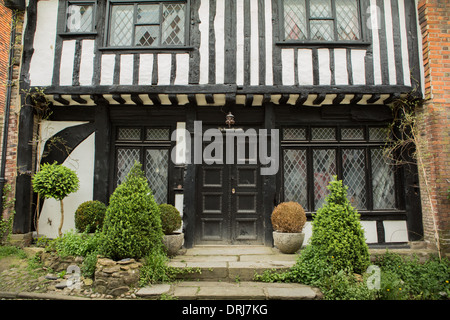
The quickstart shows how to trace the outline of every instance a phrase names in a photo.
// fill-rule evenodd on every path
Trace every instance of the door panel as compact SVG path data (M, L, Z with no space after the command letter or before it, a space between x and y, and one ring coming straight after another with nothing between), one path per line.
M198 207L196 215L196 231L195 240L196 244L263 244L264 237L261 191L261 177L259 173L260 166L246 156L246 162L251 164L215 164L209 165L205 164L199 165L197 181L198 185Z

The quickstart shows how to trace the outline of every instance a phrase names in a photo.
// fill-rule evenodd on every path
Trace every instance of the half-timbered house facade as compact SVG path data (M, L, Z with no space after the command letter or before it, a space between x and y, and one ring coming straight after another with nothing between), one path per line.
M397 98L412 92L420 94L422 86L421 58L415 1L402 0L97 0L49 0L27 2L21 84L24 90L42 89L53 113L38 127L43 144L35 153L30 143L37 131L31 105L22 107L20 119L18 167L21 172L33 172L37 155L45 154L40 163L57 161L75 169L80 179L80 190L65 200L66 212L74 212L80 203L94 199L108 203L109 196L122 181L135 161L141 162L157 202L174 204L183 216L186 247L201 244L257 244L272 245L270 215L275 205L283 201L298 201L310 217L324 202L327 192L326 186L335 174L348 186L349 200L358 209L368 244L397 244L421 238L422 230L420 198L417 187L418 180L414 166L393 167L383 155L387 126L392 117L389 104ZM193 150L205 151L211 141L200 136L208 129L216 129L220 132L255 130L258 134L269 132L268 144L280 167L275 174L261 175L261 169L269 164L250 158L250 149L240 161L194 161L194 153L183 152L190 140ZM16 198L24 199L16 206L16 229L26 231L32 220L33 200L29 174L18 175ZM46 199L40 210L39 232L55 237L59 210L55 202ZM46 150L48 139L55 136L63 138L70 153ZM74 228L68 217L64 229Z

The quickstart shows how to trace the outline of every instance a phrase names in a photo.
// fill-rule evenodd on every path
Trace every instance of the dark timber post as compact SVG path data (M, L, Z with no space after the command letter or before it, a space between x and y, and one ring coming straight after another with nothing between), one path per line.
M109 186L108 181L110 165L110 139L111 127L109 115L109 109L107 105L101 104L95 107L95 153L94 176L94 190L93 199L108 204L108 200Z
M264 238L264 242L266 246L272 246L272 235L271 214L273 210L276 200L276 175L266 175L262 176L263 180L263 204L264 230L265 234ZM271 140L272 138L270 129L275 129L275 116L273 106L270 102L265 105L264 128L268 130L268 133ZM271 144L268 138L268 151ZM273 154L273 150L269 150L270 154Z
M193 160L194 152L189 153L190 158L186 166L184 181L184 199L183 218L185 238L185 242L184 246L187 248L192 248L194 244L195 232L195 224L196 202L196 166ZM194 136L194 122L196 119L196 113L195 106L189 105L186 110L186 130L191 134L191 140Z

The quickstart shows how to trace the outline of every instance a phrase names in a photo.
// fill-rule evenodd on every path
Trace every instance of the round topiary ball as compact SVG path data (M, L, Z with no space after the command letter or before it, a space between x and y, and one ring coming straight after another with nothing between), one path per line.
M302 230L306 222L306 216L305 212L303 208L300 204L296 202L291 201L289 202L284 202L280 204L273 210L271 218L272 225L274 230L276 231L288 233L300 233Z
M180 212L173 206L169 204L162 204L160 205L159 205L161 216L161 222L163 231L165 235L171 234L176 230L177 230L181 227L182 221L180 214Z
M80 232L94 232L102 229L104 219L107 208L105 204L99 201L93 200L95 201L87 201L81 204L77 209L75 213L75 225L76 229Z

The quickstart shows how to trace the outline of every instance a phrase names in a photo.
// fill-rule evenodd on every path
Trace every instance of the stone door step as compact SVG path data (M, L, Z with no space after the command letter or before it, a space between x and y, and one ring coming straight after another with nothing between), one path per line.
M246 281L233 283L231 282L209 281L184 281L179 283L167 284L157 284L142 288L135 295L145 299L158 299L163 295L170 295L181 300L308 300L321 299L321 294L318 289L305 285L293 283L273 283L251 282Z
M277 249L261 246L201 246L186 250L184 254L172 258L169 263L169 266L185 271L179 274L178 278L186 280L210 280L230 282L237 281L251 281L256 273L260 274L266 270L276 270L280 272L286 271L295 264L297 255L293 255L281 254Z

